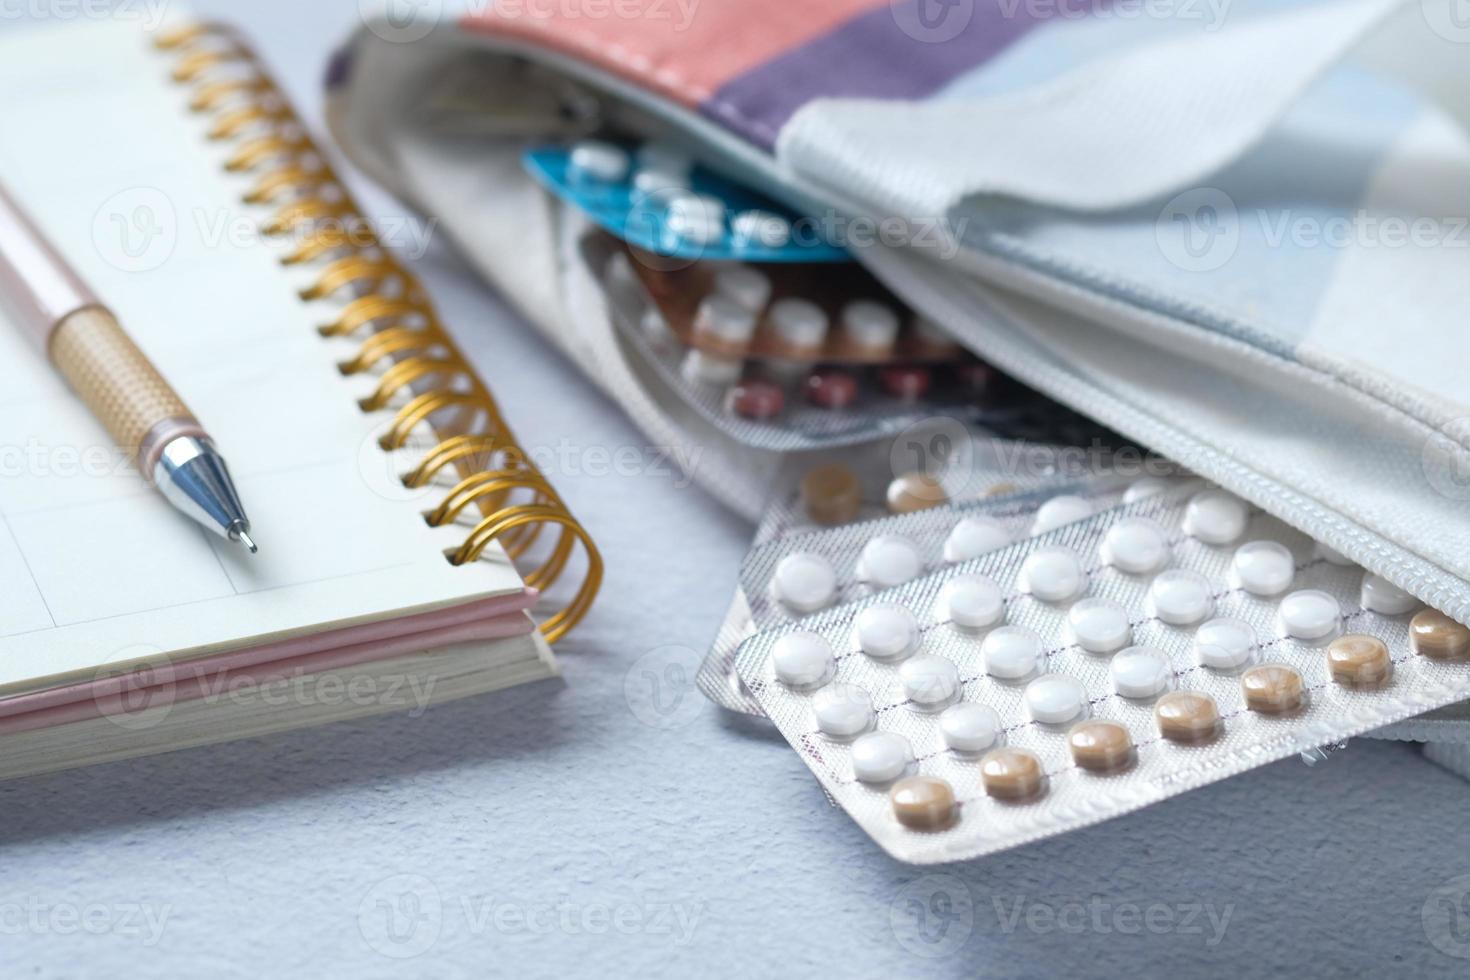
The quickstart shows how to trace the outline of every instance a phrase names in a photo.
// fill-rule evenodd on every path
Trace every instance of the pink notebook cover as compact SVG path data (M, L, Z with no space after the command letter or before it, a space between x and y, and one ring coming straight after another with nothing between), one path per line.
M537 591L529 589L408 617L318 632L282 641L119 674L0 700L0 736L109 716L114 717L166 699L177 703L231 690L231 685L243 682L259 685L336 668L365 664L459 643L494 641L532 633L536 626L526 613L537 601Z

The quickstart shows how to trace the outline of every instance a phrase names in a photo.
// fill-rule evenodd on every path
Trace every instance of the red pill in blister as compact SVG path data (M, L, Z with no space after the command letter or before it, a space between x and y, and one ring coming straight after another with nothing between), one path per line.
M827 409L837 410L849 407L858 399L859 387L856 377L850 372L833 368L822 368L813 371L808 375L805 385L808 400L816 406Z
M890 396L906 401L916 401L927 395L932 383L932 374L928 368L913 366L889 366L881 370L880 377L883 388Z
M772 382L760 379L748 379L737 384L732 390L729 397L729 407L732 412L746 418L756 420L765 420L773 418L781 413L784 407L784 394L781 388Z
M989 364L979 361L971 361L956 366L955 375L960 384L973 393L978 394L983 394L988 391L995 379L995 371Z

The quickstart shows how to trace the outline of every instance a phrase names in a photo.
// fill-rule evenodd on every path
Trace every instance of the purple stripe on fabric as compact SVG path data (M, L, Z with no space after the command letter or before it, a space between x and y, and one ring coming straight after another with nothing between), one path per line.
M821 97L921 99L995 56L1046 18L1034 16L1037 5L1020 0L895 0L848 22L841 27L744 74L721 87L700 111L767 150L773 147L781 128L804 104ZM1042 9L1055 10L1065 4L1046 4Z

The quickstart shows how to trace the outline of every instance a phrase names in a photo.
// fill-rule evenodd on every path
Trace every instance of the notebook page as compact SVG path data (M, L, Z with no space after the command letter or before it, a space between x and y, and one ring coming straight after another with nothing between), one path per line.
M173 510L151 490L18 328L0 319L0 697L83 679L128 663L209 653L312 630L422 611L521 589L521 581L502 551L468 567L452 567L442 552L464 540L465 527L430 529L421 516L444 492L416 495L402 490L373 437L392 412L365 415L356 405L372 378L345 379L336 366L356 345L324 341L313 329L333 311L301 303L294 282L254 231L266 212L238 203L251 178L222 172L227 146L206 140L207 119L187 111L187 91L168 77L172 65L134 21L110 20L14 33L0 41L0 90L8 93L0 131L0 178L120 319L215 437L228 459L262 550L258 556L210 534Z

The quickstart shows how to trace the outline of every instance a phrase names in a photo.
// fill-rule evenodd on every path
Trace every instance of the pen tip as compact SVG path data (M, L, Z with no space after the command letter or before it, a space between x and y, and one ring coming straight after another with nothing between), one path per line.
M247 531L238 531L238 538L242 543L246 545L249 550L252 554L258 553L258 547Z

